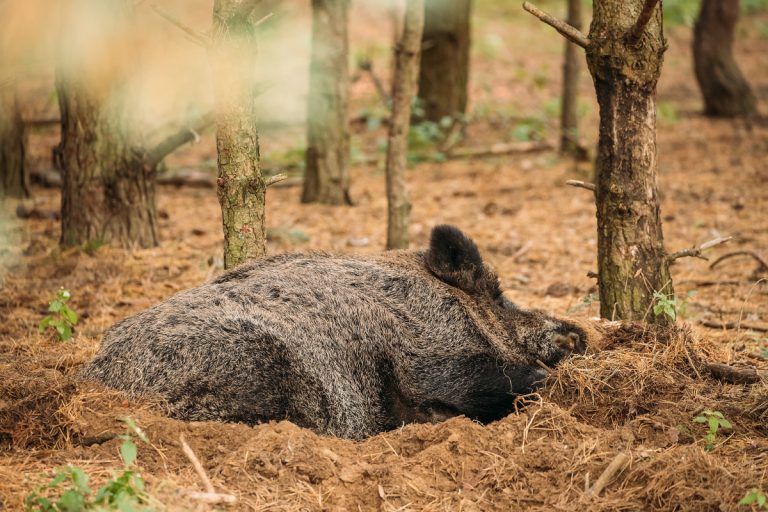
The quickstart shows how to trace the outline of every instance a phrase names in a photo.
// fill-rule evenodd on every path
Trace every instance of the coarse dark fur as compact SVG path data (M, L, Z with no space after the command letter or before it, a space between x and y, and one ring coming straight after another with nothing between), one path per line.
M317 253L279 255L243 265L202 286L176 294L164 302L115 324L105 335L101 349L82 374L134 396L153 395L165 399L173 416L183 419L237 421L251 424L272 419L287 419L322 433L358 439L414 421L432 421L462 414L486 423L510 413L515 396L531 392L545 374L535 360L551 366L573 351L584 352L586 336L578 327L534 311L519 309L502 296L497 276L482 260L476 245L453 226L439 226L433 230L429 251L394 251L371 257Z

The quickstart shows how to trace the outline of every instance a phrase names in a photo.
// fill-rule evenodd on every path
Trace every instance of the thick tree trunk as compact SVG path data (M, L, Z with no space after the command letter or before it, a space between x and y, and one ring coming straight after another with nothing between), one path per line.
M666 44L663 34L661 8L657 4L648 23L636 39L630 36L645 2L641 0L603 0L594 2L594 15L590 32L591 43L587 49L587 60L595 85L600 112L599 143L596 173L596 187L598 238L598 260L601 315L606 318L667 323L665 315L655 316L652 311L655 291L670 295L674 293L663 243L656 180L657 168L655 94Z
M12 83L5 86L0 85L0 199L7 197L21 198L28 195L28 187L25 160L25 146L26 136L24 126L19 111L15 88Z
M224 268L232 268L249 259L262 257L266 254L265 217L265 195L266 187L261 171L259 159L259 145L255 111L255 99L256 83L254 72L256 49L253 26L248 17L257 2L252 0L215 0L213 15L213 47L210 55L216 98L218 169L218 195L222 211L224 238Z
M386 167L386 175L388 210L387 249L407 249L409 244L408 230L411 206L408 196L405 179L412 99L416 92L424 17L424 7L423 0L407 0L402 36L395 50L395 73L393 83L392 115L389 130Z
M349 156L349 138L347 126L349 90L348 69L348 20L349 0L312 0L313 13L312 46L308 103L306 165L302 202L318 202L328 204L350 204L348 164Z
M706 115L727 117L750 116L757 113L756 99L733 57L734 30L739 17L739 0L703 0L695 26L693 48L695 73L704 99Z
M418 94L423 103L425 119L436 122L447 116L454 118L464 114L466 110L469 69L470 23L471 0L426 0L424 27L422 39L423 51L419 75Z
M61 245L72 246L95 240L115 243L125 247L148 247L157 245L156 213L154 199L154 169L145 165L140 140L126 119L123 89L128 78L124 61L127 57L118 63L84 57L72 59L71 50L83 51L82 33L88 33L92 38L90 45L105 45L115 28L131 7L122 0L69 0L62 12L62 59L57 69L56 85L61 113L62 140L57 149L57 163L62 172ZM103 32L97 33L83 14L94 11L110 19L110 23L104 22L100 27Z
M563 70L563 83L561 111L561 139L560 150L563 155L575 155L579 152L578 135L578 81L581 56L579 47L575 44L566 40L565 47ZM581 8L581 0L567 0L568 6L568 17L567 22L576 29L580 30L582 25Z

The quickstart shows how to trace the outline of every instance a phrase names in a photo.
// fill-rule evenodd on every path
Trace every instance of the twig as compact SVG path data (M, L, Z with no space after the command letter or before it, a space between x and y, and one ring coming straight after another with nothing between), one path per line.
M694 257L706 260L708 259L702 255L702 252L717 245L725 243L733 239L733 237L719 237L704 243L697 247L682 250L671 254L667 256L667 260L670 264L677 259L683 257Z
M265 180L265 186L268 187L285 180L288 178L288 175L284 173L280 173L280 174L275 175Z
M207 475L198 458L186 442L183 432L179 438L181 444L182 450L190 461L193 467L202 481L207 493L210 494L216 494L215 488Z
M196 121L192 126L186 127L167 137L152 149L148 151L146 159L147 163L150 167L154 167L158 164L168 155L184 144L199 139L198 133L204 130L215 122L215 116L211 111Z
M536 364L549 373L551 373L552 369L547 365L539 359L536 359L535 362Z
M629 461L629 456L624 453L618 453L594 483L593 487L586 493L591 496L599 496L600 492L605 488L615 475L616 473L620 472Z
M590 39L578 30L564 21L557 19L546 13L527 1L523 3L523 8L528 12L538 18L543 22L553 27L568 40L586 49L591 43Z
M254 23L253 26L254 28L258 27L270 19L274 16L274 13L270 12Z
M233 495L229 494L202 492L181 489L182 494L192 499L209 504L216 504L223 503L232 504L237 503L237 497Z
M629 37L631 41L635 41L639 39L648 23L659 0L646 0L643 8L634 26L630 32Z
M705 327L717 329L732 330L738 330L742 329L747 330L751 330L757 332L768 332L768 327L759 326L750 324L743 324L745 323L738 324L734 322L728 322L724 323L706 320L699 323Z
M566 180L566 184L574 187L583 188L595 192L596 188L595 184L578 180Z
M505 143L499 143L484 147L464 148L454 148L446 155L450 158L463 158L506 154L513 153L525 153L543 151L552 149L552 145L545 141L533 141L529 142Z
M370 59L363 59L358 62L358 68L362 71L366 72L370 77L380 99L385 107L390 108L391 106L391 98L386 92L380 79L373 69L372 63Z
M153 5L152 8L156 13L181 30L190 37L192 41L204 48L208 48L210 44L209 39L202 33L186 25L168 13L163 10L157 5Z
M768 262L761 256L757 253L753 251L749 250L741 250L724 254L717 259L710 265L710 269L714 269L718 264L727 259L733 257L743 255L748 255L754 258L759 264L758 271L763 270L768 270Z
M734 384L753 384L761 381L761 375L754 367L740 368L721 363L708 363L706 366L713 377L724 382Z

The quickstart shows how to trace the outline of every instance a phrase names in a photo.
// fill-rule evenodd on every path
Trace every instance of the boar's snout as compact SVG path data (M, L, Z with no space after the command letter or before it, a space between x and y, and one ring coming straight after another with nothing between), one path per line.
M559 333L555 334L552 341L555 344L567 353L585 354L586 350L586 341L582 332L581 336L578 332L571 331L564 335Z

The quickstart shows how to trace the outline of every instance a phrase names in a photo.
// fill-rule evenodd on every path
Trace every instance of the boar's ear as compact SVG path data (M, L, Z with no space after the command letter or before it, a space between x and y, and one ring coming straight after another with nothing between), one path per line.
M479 291L486 272L480 253L475 243L458 229L449 225L441 225L434 228L431 234L430 246L425 256L426 265L438 278L447 283L468 292Z

